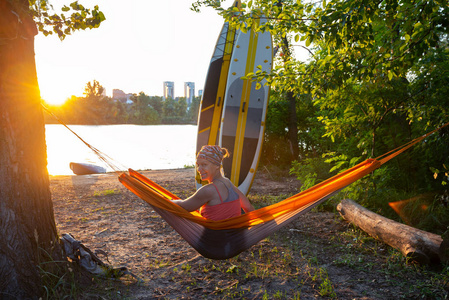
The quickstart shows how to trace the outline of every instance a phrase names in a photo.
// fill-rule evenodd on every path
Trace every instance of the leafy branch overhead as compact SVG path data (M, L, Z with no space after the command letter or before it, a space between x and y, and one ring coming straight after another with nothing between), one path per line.
M69 6L63 5L60 13L56 13L49 1L45 0L29 0L29 4L39 31L41 32L46 36L56 34L63 41L67 35L71 35L74 31L97 28L100 26L101 22L105 20L105 16L99 9L98 5L95 5L93 9L89 9L80 4L76 1L69 4Z
M277 51L271 73L255 71L244 77L261 83L264 78L271 87L268 110L263 159L269 164L284 162L292 167L292 172L303 182L323 180L333 172L337 172L369 157L376 157L420 135L449 121L449 5L448 0L403 1L393 0L331 0L317 1L295 0L243 0L240 8L226 8L222 0L196 0L191 10L213 9L233 26L241 30L270 31ZM448 131L442 130L398 159L395 165L385 167L365 180L346 189L352 199L386 199L392 195L392 190L410 193L442 189L449 180L446 168L449 164ZM269 20L260 28L254 20L263 14ZM289 149L296 145L300 146L298 155ZM308 56L301 58L300 51ZM297 141L291 133L297 133Z
M240 10L234 7L227 9L221 7L221 1L209 0L199 0L194 3L192 9L198 11L202 7L211 7L237 28L245 31L251 28L258 30L269 30L276 39L286 37L313 53L312 62L307 69L294 76L300 77L304 74L310 77L314 74L336 77L342 82L350 78L362 80L385 76L390 80L405 75L410 67L431 49L442 45L448 30L449 22L449 6L446 0L411 2L360 0L343 1L339 0L316 2L285 0L272 1L264 0L244 1ZM266 25L257 28L257 24L253 20L262 13L270 19ZM291 76L290 72L280 72L280 76Z

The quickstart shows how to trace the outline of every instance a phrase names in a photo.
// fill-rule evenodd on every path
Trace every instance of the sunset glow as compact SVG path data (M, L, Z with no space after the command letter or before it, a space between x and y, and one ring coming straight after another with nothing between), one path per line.
M112 89L120 89L127 93L138 93L142 91L151 96L163 95L163 81L175 81L175 97L184 97L183 82L195 82L197 91L203 88L204 80L218 33L224 21L213 9L206 9L201 13L195 13L190 10L191 2L182 0L150 1L131 2L125 5L120 1L103 1L99 3L89 0L85 0L82 5L98 4L106 19L99 28L76 32L61 41L54 35L45 37L41 32L35 39L36 65L38 78L42 99L51 104L60 104L73 95L82 97L86 83L96 80L105 88L107 96L112 96ZM150 11L156 13L148 17ZM222 5L233 2L229 0Z
M45 89L45 94L44 96L41 91L41 95L41 99L43 99L45 103L52 105L60 105L64 104L69 97L64 97L64 91L60 91L55 89L54 90L50 89L46 90Z
M83 95L84 88L88 82L92 80L84 73L82 65L77 66L74 61L63 57L63 52L59 58L53 55L55 47L63 51L62 47L64 43L70 44L71 48L76 47L73 42L67 41L61 42L56 36L53 36L42 39L37 39L36 44L36 59L38 79L41 97L46 103L54 105L61 105L69 98L74 95L79 97ZM70 52L65 55L71 56Z
M120 89L127 93L138 93L143 92L150 96L163 96L163 81L173 81L175 85L175 97L184 97L183 82L195 82L196 91L202 90L213 49L224 20L212 9L205 8L199 13L191 12L191 2L183 0L145 1L130 2L124 5L122 1L112 0L104 1L82 0L83 6L98 4L106 19L99 28L76 32L61 41L54 35L46 36L39 32L35 39L36 65L41 96L46 102L54 104L62 103L73 95L81 97L87 83L96 80L105 88L107 96L112 96L112 89ZM232 5L233 0L226 0L221 4L225 7ZM155 12L150 18L147 12ZM296 46L299 55L302 48Z

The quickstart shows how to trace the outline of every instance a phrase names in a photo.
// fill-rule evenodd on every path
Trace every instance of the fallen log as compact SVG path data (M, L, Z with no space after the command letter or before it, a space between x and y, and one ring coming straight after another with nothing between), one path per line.
M448 262L449 262L449 226L447 231L446 229L446 232L442 234L443 241L440 246L440 253L439 251L441 261Z
M409 226L392 220L379 215L363 207L351 200L345 199L338 204L337 209L342 217L360 228L371 236L385 243L398 250L411 261L423 264L437 263L447 261L447 256L443 254L447 253L447 243L443 243L442 237L438 235L414 228Z

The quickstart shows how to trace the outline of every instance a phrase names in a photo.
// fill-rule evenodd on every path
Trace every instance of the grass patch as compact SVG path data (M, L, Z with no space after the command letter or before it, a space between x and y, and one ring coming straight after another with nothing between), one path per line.
M122 193L118 190L114 189L109 189L107 190L99 191L95 191L93 195L95 197L99 197L113 195L117 195Z

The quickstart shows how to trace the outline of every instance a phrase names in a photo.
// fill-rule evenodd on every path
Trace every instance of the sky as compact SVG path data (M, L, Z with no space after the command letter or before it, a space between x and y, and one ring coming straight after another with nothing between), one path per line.
M55 104L62 102L73 95L81 97L87 83L96 79L105 89L108 96L112 96L112 89L120 89L127 93L136 93L143 92L150 96L162 96L164 81L173 81L175 85L175 97L184 97L184 82L194 82L196 96L203 87L212 53L224 20L212 8L203 8L199 14L190 10L193 0L127 0L78 0L81 5L92 8L96 3L105 15L106 19L99 28L76 32L61 42L56 35L45 37L41 32L35 39L36 66L41 95L45 101ZM232 0L223 2L225 7L232 5ZM63 1L63 4L68 4L72 1Z

